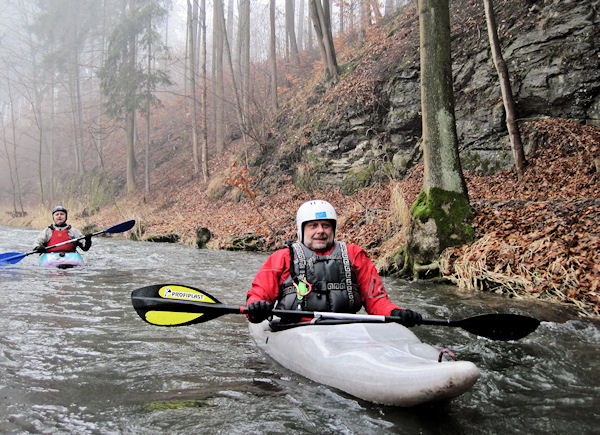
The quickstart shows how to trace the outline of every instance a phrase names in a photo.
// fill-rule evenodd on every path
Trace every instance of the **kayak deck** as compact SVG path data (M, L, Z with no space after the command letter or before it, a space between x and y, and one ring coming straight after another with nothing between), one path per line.
M441 352L430 345L423 343L406 327L393 323L357 323L334 325L309 325L273 332L266 321L259 324L250 324L250 332L259 347L281 365L312 380L338 389L367 401L394 406L411 406L457 396L472 388L479 375L479 370L473 363L466 361L437 361Z
M82 256L77 252L48 252L50 253L45 253L40 257L39 264L41 266L64 268L68 268L72 267L81 266L84 264Z

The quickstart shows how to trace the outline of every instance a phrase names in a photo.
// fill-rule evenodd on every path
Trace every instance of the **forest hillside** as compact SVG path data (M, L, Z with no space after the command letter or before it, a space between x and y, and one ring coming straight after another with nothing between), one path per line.
M330 201L339 213L338 237L364 247L383 273L395 274L394 252L404 244L409 210L422 186L419 145L420 131L418 96L418 21L414 5L409 5L392 20L384 21L365 35L365 41L337 40L342 74L337 85L324 85L317 56L306 56L284 90L280 112L270 116L258 116L253 136L245 136L233 126L229 131L227 150L219 156L210 148L210 178L206 181L193 169L188 130L190 114L182 97L167 98L152 120L153 147L149 190L124 194L123 142L112 140L105 152L105 174L77 182L91 187L88 196L109 195L111 200L101 202L70 199L70 222L82 228L104 228L128 218L139 222L131 236L139 239L197 244L199 230L211 233L207 248L272 251L295 237L295 211L303 201L317 197ZM579 86L562 84L563 95L579 94L579 106L556 96L557 88L530 95L526 77L519 76L523 115L520 125L529 163L522 181L512 171L497 84L484 82L478 65L465 59L484 61L486 38L482 8L476 0L452 1L453 47L464 59L455 67L457 113L468 193L475 213L475 243L445 251L439 261L444 278L466 290L487 291L566 304L582 316L600 317L600 128L592 124L599 108L598 43L594 43L590 62L597 70L580 71ZM527 38L526 29L538 29L550 20L539 12L552 6L550 1L498 1L502 36ZM45 210L22 217L3 216L4 224L41 227L50 219ZM596 15L587 18L592 24L592 36L599 36ZM494 73L487 58L487 82ZM137 165L137 177L143 180L143 166ZM524 29L521 35L510 35L510 29ZM140 147L137 162L144 158Z

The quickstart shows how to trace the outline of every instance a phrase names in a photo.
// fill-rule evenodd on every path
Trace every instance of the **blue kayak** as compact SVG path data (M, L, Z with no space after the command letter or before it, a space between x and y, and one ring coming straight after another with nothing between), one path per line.
M50 253L45 253L40 257L39 264L41 266L64 268L68 268L77 266L81 266L84 264L82 256L77 252L48 252Z

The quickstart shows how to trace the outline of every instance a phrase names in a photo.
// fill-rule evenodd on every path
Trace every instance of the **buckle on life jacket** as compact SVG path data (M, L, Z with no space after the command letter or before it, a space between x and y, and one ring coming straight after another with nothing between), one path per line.
M304 296L307 296L312 290L312 284L310 284L304 277L302 278L298 278L293 281L293 284L296 289L297 296L298 300L302 300Z

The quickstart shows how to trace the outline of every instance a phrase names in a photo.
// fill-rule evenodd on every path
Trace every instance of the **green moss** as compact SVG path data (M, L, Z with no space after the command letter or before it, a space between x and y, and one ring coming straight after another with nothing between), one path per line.
M482 159L480 155L474 152L464 151L460 156L462 168L465 170L475 171L483 175L489 175L493 174L502 168L500 161L494 162L488 159ZM503 161L507 155L505 151L499 155Z
M346 62L339 66L339 71L340 75L346 75L351 73L355 70L359 63L357 60L353 60L350 62Z
M312 192L318 188L319 178L315 169L315 168L309 165L303 165L298 167L294 176L294 184L299 191Z
M350 195L367 186L377 181L388 181L394 179L395 169L394 171L393 162L375 161L368 165L361 168L361 169L349 171L342 181L341 192L345 195Z
M473 217L473 212L466 196L461 193L447 191L434 187L429 190L429 195L422 190L416 200L411 209L413 218L425 222L432 219L436 222L437 234L442 250L447 247L459 245L473 240L474 234L474 230L471 224Z

